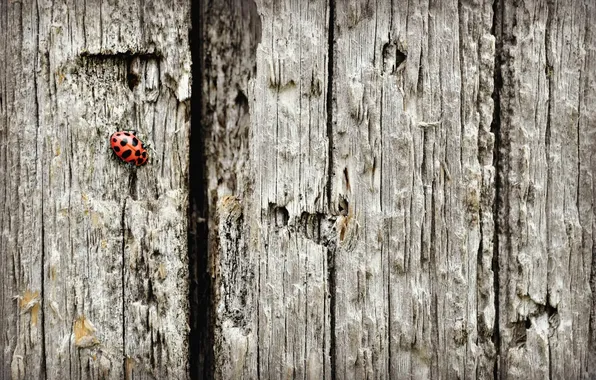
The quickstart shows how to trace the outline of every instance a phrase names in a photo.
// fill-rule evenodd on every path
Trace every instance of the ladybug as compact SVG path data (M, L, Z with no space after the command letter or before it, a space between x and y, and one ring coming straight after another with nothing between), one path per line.
M145 146L138 138L135 131L116 131L110 137L110 144L113 151L120 159L126 162L137 166L141 166L147 163L148 159L148 154Z

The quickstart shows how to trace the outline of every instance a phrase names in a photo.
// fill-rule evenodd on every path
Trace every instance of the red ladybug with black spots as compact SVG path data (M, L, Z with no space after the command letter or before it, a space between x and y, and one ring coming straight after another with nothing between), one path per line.
M141 166L146 164L148 160L148 154L145 146L136 135L136 131L116 131L110 137L110 142L113 152L122 160L126 162L137 166Z

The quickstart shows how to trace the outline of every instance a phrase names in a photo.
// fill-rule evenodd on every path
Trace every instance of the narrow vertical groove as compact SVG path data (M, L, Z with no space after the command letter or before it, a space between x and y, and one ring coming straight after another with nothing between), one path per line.
M330 213L334 208L332 197L332 180L334 176L334 163L333 159L334 151L333 126L333 110L334 112L333 102L334 58L335 38L334 40L335 20L335 10L336 5L335 0L329 0L328 34L327 91L326 97L327 115L328 160L327 196L328 208ZM336 250L337 244L329 246L327 250L327 271L329 291L330 335L330 345L329 349L330 363L330 380L336 380L336 312Z
M46 348L45 341L46 336L45 331L45 245L44 207L44 196L43 175L43 159L40 159L38 154L39 136L39 131L41 127L40 122L40 118L38 92L38 83L37 78L40 71L38 66L39 58L39 46L40 24L39 4L36 0L35 5L37 30L36 37L36 60L35 65L37 69L33 74L35 103L35 108L37 128L36 133L36 157L35 162L40 164L42 182L41 187L41 272L40 290L41 296L40 306L41 310L41 360L40 367L42 372L39 376L45 380L47 376ZM42 157L43 155L43 139L42 141Z
M552 22L554 4L552 0L547 0L547 21L545 31L545 44L546 78L548 85L548 92L547 115L545 135L545 153L547 166L546 205L547 209L545 213L546 222L547 260L547 293L546 306L550 305L548 297L549 292L548 285L548 274L550 273L551 253L550 247L552 246L551 239L549 216L548 208L551 203L551 193L552 171L550 156L551 138L551 124L552 106L553 100L552 96L553 92L553 82L551 78L553 70L551 55L552 55L551 44ZM552 380L553 372L551 352L551 344L549 338L548 347L548 379Z
M579 73L579 77L578 84L579 82L578 100L577 109L578 115L576 128L577 136L576 140L577 148L577 174L576 205L576 209L578 214L578 218L581 225L580 196L581 180L581 128L580 124L582 115L582 106L583 95L581 90L582 84L583 71L586 69L583 66ZM582 232L582 237L581 244L582 248L584 247L585 241L584 243L585 238Z
M330 363L330 380L336 380L337 377L336 372L336 315L335 317L336 309L336 276L335 263L336 259L335 255L336 251L332 246L327 249L328 284L329 288L329 301L330 323L330 345L329 349Z
M8 204L8 197L7 193L9 185L7 175L8 159L7 144L8 114L4 108L8 101L7 96L7 66L6 62L7 50L7 18L8 10L5 2L0 2L0 58L0 102L0 174L3 179L0 189L0 230L10 232L6 221ZM0 285L0 330L5 332L0 339L0 343L5 349L0 357L5 363L9 356L6 352L9 345L8 336L11 334L6 322L7 318L6 299L10 290L9 282L5 279L10 278L8 269L9 263L8 254L0 265L0 274L4 280ZM0 251L7 252L7 239L3 237L0 241ZM0 378L4 380L8 373L8 369L0 369Z
M438 292L435 287L431 287L430 292L430 318L431 322L430 340L433 347L432 352L428 354L432 359L430 370L430 374L431 378L439 378L444 369L444 359L439 352L441 351L440 344L441 344L440 333L439 313ZM429 267L430 280L432 284L439 284L439 276L437 266L437 242L438 238L437 227L437 201L436 197L437 191L437 179L431 179L431 184L432 188L430 206L431 207L430 226L429 259L428 263Z
M465 133L465 117L464 106L465 102L464 85L465 76L464 69L464 39L463 37L465 32L462 19L463 17L462 1L460 0L457 2L458 14L458 21L459 27L458 31L459 57L460 86L460 156L460 165L463 169L464 165L463 161L464 151L464 142L463 144Z
M332 179L334 175L333 158L334 147L333 130L333 83L334 61L334 39L335 17L335 0L329 0L328 42L328 49L327 76L328 78L326 100L327 112L327 127L328 149L328 161L327 196L328 208L330 211L334 209L332 198Z
M213 325L211 292L211 282L208 273L209 267L208 246L208 212L206 188L205 147L205 136L206 132L203 127L203 114L202 110L203 98L202 92L203 82L203 27L202 23L205 13L205 0L191 2L191 27L189 39L191 44L192 68L192 74L191 121L189 151L188 189L189 193L187 242L188 246L189 281L189 320L190 327L189 338L189 371L191 379L210 379L214 377L213 360Z
M128 373L126 363L126 321L125 284L126 286L125 277L125 269L126 265L125 261L126 227L125 223L126 207L126 197L123 203L121 217L121 235L122 239L121 246L121 286L122 288L121 293L122 303L121 301L122 325L122 366L124 373L125 379L129 380L128 379Z
M495 0L493 4L493 23L491 32L495 37L494 85L493 90L493 100L494 104L493 113L493 120L491 124L491 131L494 135L493 160L493 164L495 168L495 191L493 217L494 233L492 266L493 274L493 285L495 309L495 316L492 340L494 345L496 355L494 365L493 376L495 380L499 378L501 351L501 341L499 325L500 315L500 272L499 260L500 248L499 235L501 227L499 221L499 216L502 208L501 177L501 172L503 168L501 160L501 92L503 85L502 69L501 68L503 58L502 55L503 49L502 28L504 5L502 0Z
M590 376L596 373L596 361L593 359L596 354L596 297L592 296L592 304L591 315L588 329L589 337L589 352L591 353L588 359L587 371ZM589 281L591 291L593 295L596 294L596 236L592 236L592 254L591 267Z
M596 285L596 234L592 234L591 267L589 277L589 285L592 295L590 316L588 330L588 359L586 365L586 371L588 375L596 377ZM589 44L593 44L594 32L588 20L596 16L594 5L589 6L590 0L585 0L586 11L585 41ZM585 105L589 105L588 96L591 76L589 74L590 63L593 63L593 55L587 55L584 62L585 66L586 76L584 80L583 96L585 96ZM589 168L594 167L594 157L591 155L587 163ZM594 205L594 188L592 185L592 205ZM580 121L578 116L578 140L580 131L579 129ZM594 220L592 226L594 230ZM586 111L589 107L585 107Z

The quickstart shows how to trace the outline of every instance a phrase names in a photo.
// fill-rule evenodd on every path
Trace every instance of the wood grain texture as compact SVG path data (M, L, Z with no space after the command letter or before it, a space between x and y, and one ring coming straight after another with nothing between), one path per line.
M306 316L288 321L287 315L317 309L313 302L298 308L287 287L304 276L298 251L309 251L308 263L326 254L316 246L300 245L301 234L317 231L315 241L327 248L327 265L317 266L313 275L327 275L329 305L323 304L322 313L329 312L329 365L322 374L337 378L561 378L588 378L594 375L595 316L593 156L594 148L594 6L589 2L535 1L452 1L408 2L407 6L387 1L332 2L327 6L331 28L327 45L331 77L326 84L332 95L326 104L327 134L309 131L310 141L323 141L329 149L309 150L302 160L305 100L296 94L306 81L299 74L319 62L313 52L325 38L307 16L309 7L283 2L256 2L263 26L250 107L250 137L251 187L219 202L215 270L224 285L230 281L239 287L220 286L220 313L215 316L220 327L216 334L231 343L219 347L227 364L219 377L302 377L308 367L308 350L295 350L293 334L308 320ZM253 311L251 329L239 328L229 312L230 305L242 305ZM296 51L307 55L296 68L292 60ZM309 159L324 157L330 168ZM304 39L303 30L313 31L314 38ZM308 277L305 288L318 282ZM245 245L247 256L237 260ZM237 303L248 294L249 303Z
M331 216L325 214L327 205L326 195L328 152L326 100L328 44L328 3L324 1L312 1L307 4L297 1L257 1L257 8L261 17L262 35L257 51L257 69L250 98L251 120L251 151L254 195L247 200L247 220L249 235L248 255L256 258L257 309L256 324L258 354L257 369L259 374L273 378L327 378L330 374L330 314L326 241L330 234Z
M217 86L209 85L209 104L216 103L213 124L215 144L223 127L233 133L225 137L232 141L244 128L243 113L250 111L250 129L246 154L243 145L232 155L221 152L211 167L211 174L219 175L219 187L210 185L210 199L215 208L214 256L215 290L215 373L217 378L326 378L330 376L330 311L328 298L326 238L332 234L332 217L326 215L327 151L326 101L328 37L327 33L328 5L325 1L300 2L294 1L257 1L251 23L237 19L239 11L226 13L216 25L238 25L240 34L207 34L206 52L218 52L234 61L231 52L242 54L235 71L211 56L208 78L215 83L233 85L226 94ZM259 25L260 44L254 56L254 42L241 36L251 25ZM228 39L238 48L227 48L221 43ZM247 77L251 78L248 92L244 92ZM215 79L213 73L233 75ZM229 143L222 141L218 148L224 150ZM249 101L245 106L242 101L244 93ZM248 163L240 161L245 157L249 159ZM222 166L232 173L220 170Z
M250 196L250 180L249 135L250 129L249 80L255 77L256 65L256 48L261 36L261 20L253 1L232 0L228 1L209 1L202 5L200 19L202 26L202 60L201 64L202 86L201 111L204 139L208 207L209 253L209 265L213 290L213 328L214 374L216 378L256 378L257 343L255 310L256 306L256 257L247 255L248 239L243 207L237 196L241 196L245 199Z
M509 378L591 378L595 374L593 325L594 305L594 166L595 136L594 91L594 50L593 25L596 18L595 7L592 2L572 1L540 1L518 4L504 0L499 4L502 47L501 129L502 133L499 234L500 297L501 376Z
M3 300L18 295L20 302L3 303L2 330L12 332L5 338L2 378L23 379L40 378L55 379L186 378L188 361L187 340L188 328L186 226L190 79L189 10L188 2L77 2L21 1L1 3L3 73L1 89L2 104L1 147L3 188L2 247L8 260L3 261ZM117 129L137 130L144 142L152 145L150 164L137 170L113 158L106 138Z
M334 156L332 200L346 214L338 219L337 285L336 292L337 377L346 379L435 378L467 378L491 373L494 353L491 337L495 315L492 270L492 198L494 171L492 164L493 137L491 133L494 38L490 32L492 21L492 2L409 2L407 9L384 2L336 2L335 65L333 83L337 108L334 113L333 136Z
M596 378L596 202L594 174L596 167L596 5L587 0L310 1L284 0L204 0L200 8L200 116L200 138L190 140L190 1L136 0L126 1L0 1L0 253L0 324L2 348L0 379L188 379L189 375L189 308L188 265L189 141L200 141L205 172L208 220L197 218L192 225L207 223L208 237L208 270L212 279L211 340L194 346L213 348L213 364L201 375L221 379L554 378ZM107 138L115 129L134 129L152 147L150 164L137 170L111 158Z
M43 369L44 347L44 314L41 308L41 296L43 292L43 254L42 179L44 175L40 158L43 141L39 139L39 111L36 72L37 66L36 62L38 41L37 34L39 27L35 9L19 4L1 2L0 7L0 28L2 35L2 81L0 85L2 118L0 147L2 164L2 202L1 231L3 308L1 318L3 357L1 372L3 379L38 378Z

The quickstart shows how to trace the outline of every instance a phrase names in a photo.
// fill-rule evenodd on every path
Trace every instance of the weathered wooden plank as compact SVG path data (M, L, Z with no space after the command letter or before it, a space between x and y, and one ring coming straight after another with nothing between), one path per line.
M468 285L468 308L471 314L466 355L471 359L466 370L466 377L488 378L494 375L496 356L494 331L496 322L495 275L493 271L495 231L494 227L495 185L496 169L493 162L495 137L491 130L494 116L493 96L494 85L495 39L492 29L494 20L492 1L458 3L459 28L460 40L461 100L463 133L462 152L466 193L464 204L467 209L466 219L472 228L468 246L468 268L471 280ZM474 254L476 248L478 253Z
M493 2L467 1L392 2L259 1L254 5L239 0L203 4L203 116L209 211L209 255L213 274L215 378L590 378L596 376L594 205L596 8L590 1L537 0L496 2L498 105L493 123L499 147L493 163L492 111L494 37L491 34ZM188 50L188 2L0 1L0 251L6 255L1 265L0 328L3 333L0 378L188 378L186 233L190 59ZM150 166L135 170L110 159L106 138L113 129L137 129L154 146ZM496 243L493 207L498 211ZM331 82L333 107L326 103ZM335 59L328 68L330 47Z
M249 251L258 258L257 279L257 298L258 372L271 378L325 378L330 372L329 342L330 338L330 320L327 277L327 250L318 232L329 235L329 230L318 226L326 224L329 219L326 215L327 154L328 150L326 100L328 37L328 5L326 1L309 2L307 7L301 2L292 1L274 2L256 2L262 24L262 39L257 51L257 70L249 103L251 107L251 155L254 161L254 196L250 201L248 226L250 231Z
M492 117L492 57L494 53L494 39L490 34L492 8L489 2L462 3L452 2L409 3L406 8L387 2L336 2L334 90L333 163L332 203L342 215L338 221L336 334L337 338L337 376L343 378L443 378L475 376L477 370L489 374L494 353L491 337L494 314L491 265L492 253L492 192L493 182L491 121ZM476 292L481 283L482 295Z
M39 17L35 5L30 2L4 2L0 5L2 24L1 32L3 65L0 93L2 114L0 129L2 133L2 185L3 189L2 206L2 275L3 291L2 336L3 358L1 374L4 379L40 378L43 374L44 348L44 314L40 301L44 290L42 274L44 251L42 206L43 208L42 180L45 176L41 159L43 142L40 138L39 110L37 85L40 56L38 50Z
M27 159L36 165L28 169L15 144L7 145L2 165L14 180L15 187L5 191L12 194L6 206L27 212L21 216L6 209L2 219L13 216L19 222L2 224L15 241L8 240L7 251L13 258L10 267L20 269L2 280L15 283L15 296L29 289L40 292L40 305L23 314L15 308L1 318L19 329L7 346L15 378L138 378L186 378L188 362L187 339L188 325L186 228L190 78L189 23L189 2L129 2L125 3L27 1L2 4L2 19L16 20L6 29L20 54L8 54L6 66L19 78L26 78L29 84L13 82L25 91L2 93L2 98L27 121L9 116L3 127L3 143L26 137ZM144 142L153 144L150 164L137 170L111 158L107 137L116 129L136 129ZM44 336L31 340L32 310L40 314L38 323ZM34 279L19 268L24 265L38 278ZM17 191L24 185L37 186L37 190ZM21 242L25 239L37 245L35 249ZM29 256L18 256L23 248ZM26 352L36 346L37 354ZM39 221L31 220L37 211Z
M594 174L596 170L596 158L594 154L596 143L596 132L594 128L596 117L596 110L593 106L596 102L596 56L596 28L590 27L590 20L596 19L596 7L588 2L586 9L587 18L586 23L586 31L583 50L586 54L581 79L579 84L580 88L578 124L579 128L579 193L578 197L579 207L579 219L582 227L581 254L585 266L591 267L589 281L589 285L591 293L591 301L586 301L590 310L590 315L588 336L586 336L588 347L586 368L587 378L596 378L596 257L596 218L594 205L596 205L596 183Z
M8 256L8 252L16 252L14 239L17 235L16 228L11 230L10 215L16 211L17 203L13 202L16 197L16 178L10 179L8 168L13 166L13 157L16 152L8 148L9 138L15 139L10 134L7 126L10 119L15 117L14 111L10 111L9 105L14 97L14 88L17 81L17 75L12 75L12 67L9 71L8 61L9 51L14 52L15 47L10 45L8 41L15 42L17 38L10 38L9 31L16 35L16 28L9 28L8 17L4 16L9 14L7 2L0 2L0 74L0 124L0 250L4 258L0 263L0 277L11 281L1 281L0 288L0 331L4 332L0 338L0 345L3 349L0 361L5 364L0 368L0 376L2 380L11 378L11 370L12 352L9 348L15 349L17 336L17 325L14 319L18 318L16 302L12 297L17 294L16 284L17 272L15 274L14 259Z
M249 108L249 82L256 70L256 47L260 40L261 22L255 3L241 0L228 1L212 1L202 5L200 17L202 28L201 42L202 52L201 72L202 90L201 106L204 141L208 207L209 253L209 265L213 291L208 297L213 296L213 368L215 378L257 378L257 328L256 311L257 303L256 282L257 264L256 257L247 254L248 230L243 208L238 197L250 198L250 169L252 162L249 156L250 119Z
M501 184L502 194L499 242L500 294L501 373L512 378L569 378L587 378L588 370L595 371L589 361L589 334L592 291L590 285L593 261L593 185L590 172L595 168L591 156L594 149L594 115L585 103L593 95L587 81L595 70L589 52L594 52L594 41L589 39L589 31L596 18L594 6L588 2L538 1L530 3L517 3L505 1L499 4L502 13L503 67L503 88L501 97L502 171Z
M48 178L45 185L44 226L47 236L45 243L47 258L44 304L47 324L46 332L47 342L46 360L49 378L98 377L104 375L123 376L123 283L122 226L124 199L120 199L121 178L105 175L109 161L94 156L108 156L104 141L108 131L102 126L111 124L105 110L126 96L121 84L123 76L121 61L109 59L102 66L88 60L70 68L74 71L57 74L53 85L46 89L42 103L53 105L44 111L44 144ZM90 136L104 137L89 148ZM94 90L90 83L107 83ZM90 134L90 127L98 125L97 133ZM95 351L97 343L106 348ZM48 77L44 83L51 83ZM93 360L95 354L100 360Z
M289 1L279 2L257 1L257 8L262 24L261 41L256 53L256 73L248 94L251 127L249 144L252 186L239 197L224 197L218 203L219 235L219 252L214 263L216 272L223 275L218 283L216 346L216 374L219 378L256 378L260 376L271 378L327 378L330 374L330 319L327 277L327 241L332 233L332 218L325 214L327 174L326 99L328 38L327 34L328 4L324 1L304 2ZM247 245L245 250L233 242Z
M548 74L549 88L549 114L547 118L547 203L546 215L547 225L548 263L546 313L549 322L550 378L585 377L589 357L590 299L594 296L589 287L592 265L592 244L585 244L582 230L594 228L590 220L582 221L580 203L580 188L593 189L592 184L581 183L580 171L582 160L587 160L587 155L582 152L580 144L583 134L593 136L596 131L596 118L590 114L591 123L581 127L579 120L583 99L582 76L596 70L596 66L585 66L585 48L594 49L594 45L588 46L586 39L587 30L593 28L596 21L596 10L593 2L567 1L553 1L548 4L549 16L547 20L546 39L546 54ZM539 331L545 318L544 312L532 321L534 330ZM593 153L596 149L593 138L584 148ZM548 304L556 309L551 311Z

